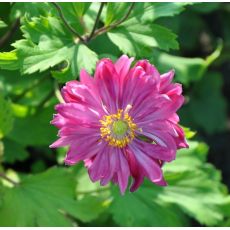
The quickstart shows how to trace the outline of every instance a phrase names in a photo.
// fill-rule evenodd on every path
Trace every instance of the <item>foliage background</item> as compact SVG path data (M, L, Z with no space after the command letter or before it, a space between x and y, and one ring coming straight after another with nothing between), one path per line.
M125 3L105 3L99 16L101 3L61 3L57 5L50 3L0 3L0 156L0 226L201 226L230 226L230 198L228 190L230 186L230 150L229 146L230 130L229 116L230 112L230 80L229 76L230 66L230 3ZM62 164L66 149L51 150L48 146L56 139L57 130L49 124L54 112L53 108L60 98L60 89L66 81L78 78L79 69L84 68L93 73L96 61L102 57L109 57L116 60L123 52L138 59L148 58L162 73L172 68L176 70L176 81L182 82L186 99L184 107L180 110L181 124L185 127L186 135L189 140L190 149L178 151L177 160L163 167L169 186L165 188L158 187L146 181L138 191L121 196L116 186L101 187L96 183L90 182L86 171L81 164L69 168ZM94 33L90 36L97 17L99 19ZM60 9L65 19L60 17ZM84 41L79 41L79 34Z

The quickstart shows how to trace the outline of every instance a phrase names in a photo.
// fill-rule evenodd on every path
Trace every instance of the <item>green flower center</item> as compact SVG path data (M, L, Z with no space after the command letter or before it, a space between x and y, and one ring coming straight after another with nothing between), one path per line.
M115 135L120 136L124 136L126 133L128 129L128 125L125 121L119 120L118 121L114 121L112 126L112 130Z

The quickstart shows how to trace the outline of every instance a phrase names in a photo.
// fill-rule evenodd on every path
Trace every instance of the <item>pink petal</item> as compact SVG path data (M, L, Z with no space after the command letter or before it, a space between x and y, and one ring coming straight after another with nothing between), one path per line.
M114 65L110 59L102 59L97 65L95 76L95 80L102 103L104 104L110 113L116 113L119 108L118 107L119 87L119 78L116 72Z
M144 178L144 174L139 166L139 165L134 155L130 150L131 149L127 149L126 151L128 163L129 163L130 171L133 178L133 182L130 188L130 191L133 192L139 188L139 187L143 182Z
M129 146L130 150L132 151L135 156L136 159L140 165L146 176L153 182L158 182L162 180L163 174L161 169L159 163L158 163L143 152L137 147L133 141Z
M126 55L122 55L116 62L114 65L115 65L115 68L118 74L121 79L124 79L128 73L132 62L133 62L134 58L128 58L128 56Z
M163 147L159 145L155 144L153 144L138 140L139 139L135 139L133 142L133 144L135 144L137 148L141 150L144 153L150 157L157 160L159 159L160 160L169 162L175 159L176 155L176 150L174 147L173 149L166 146L167 147ZM175 143L174 144L175 146Z
M122 151L118 151L119 163L120 167L118 173L117 171L118 182L120 189L120 190L123 195L127 187L128 183L128 181L130 174L129 166L126 158L125 157L123 152Z

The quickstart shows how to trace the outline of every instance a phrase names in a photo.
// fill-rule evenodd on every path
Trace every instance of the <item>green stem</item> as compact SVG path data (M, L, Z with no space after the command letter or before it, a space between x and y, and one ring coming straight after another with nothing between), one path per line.
M59 89L58 83L55 81L54 84L54 91L55 95L59 101L60 103L64 103L64 102L63 98Z
M97 27L98 23L100 19L100 16L102 12L103 8L105 4L106 3L102 2L99 9L95 22L92 30L88 38L85 39L88 41L92 40L91 39L94 35L94 33Z
M103 27L95 31L94 34L91 39L108 31L109 30L110 30L116 27L124 22L129 16L134 7L135 3L134 1L130 6L127 12L122 19L116 22L115 23L108 26Z
M3 47L11 38L17 30L19 27L20 23L20 19L17 19L12 25L9 30L10 31L7 31L5 35L3 35L0 39L0 47Z
M63 13L62 12L61 8L60 7L57 3L53 2L50 3L53 4L53 5L57 10L59 14L60 17L68 30L76 36L81 42L85 43L85 41L78 32L69 25L65 18Z

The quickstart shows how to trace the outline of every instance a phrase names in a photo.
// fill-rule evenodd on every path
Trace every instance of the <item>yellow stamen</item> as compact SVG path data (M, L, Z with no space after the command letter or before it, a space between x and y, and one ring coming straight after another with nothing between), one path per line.
M109 143L109 145L116 147L123 148L133 140L135 136L135 131L137 128L137 126L133 121L132 117L128 115L128 111L130 108L128 110L122 111L124 110L118 110L117 114L105 115L100 121L101 125L102 125L100 129L102 138Z

